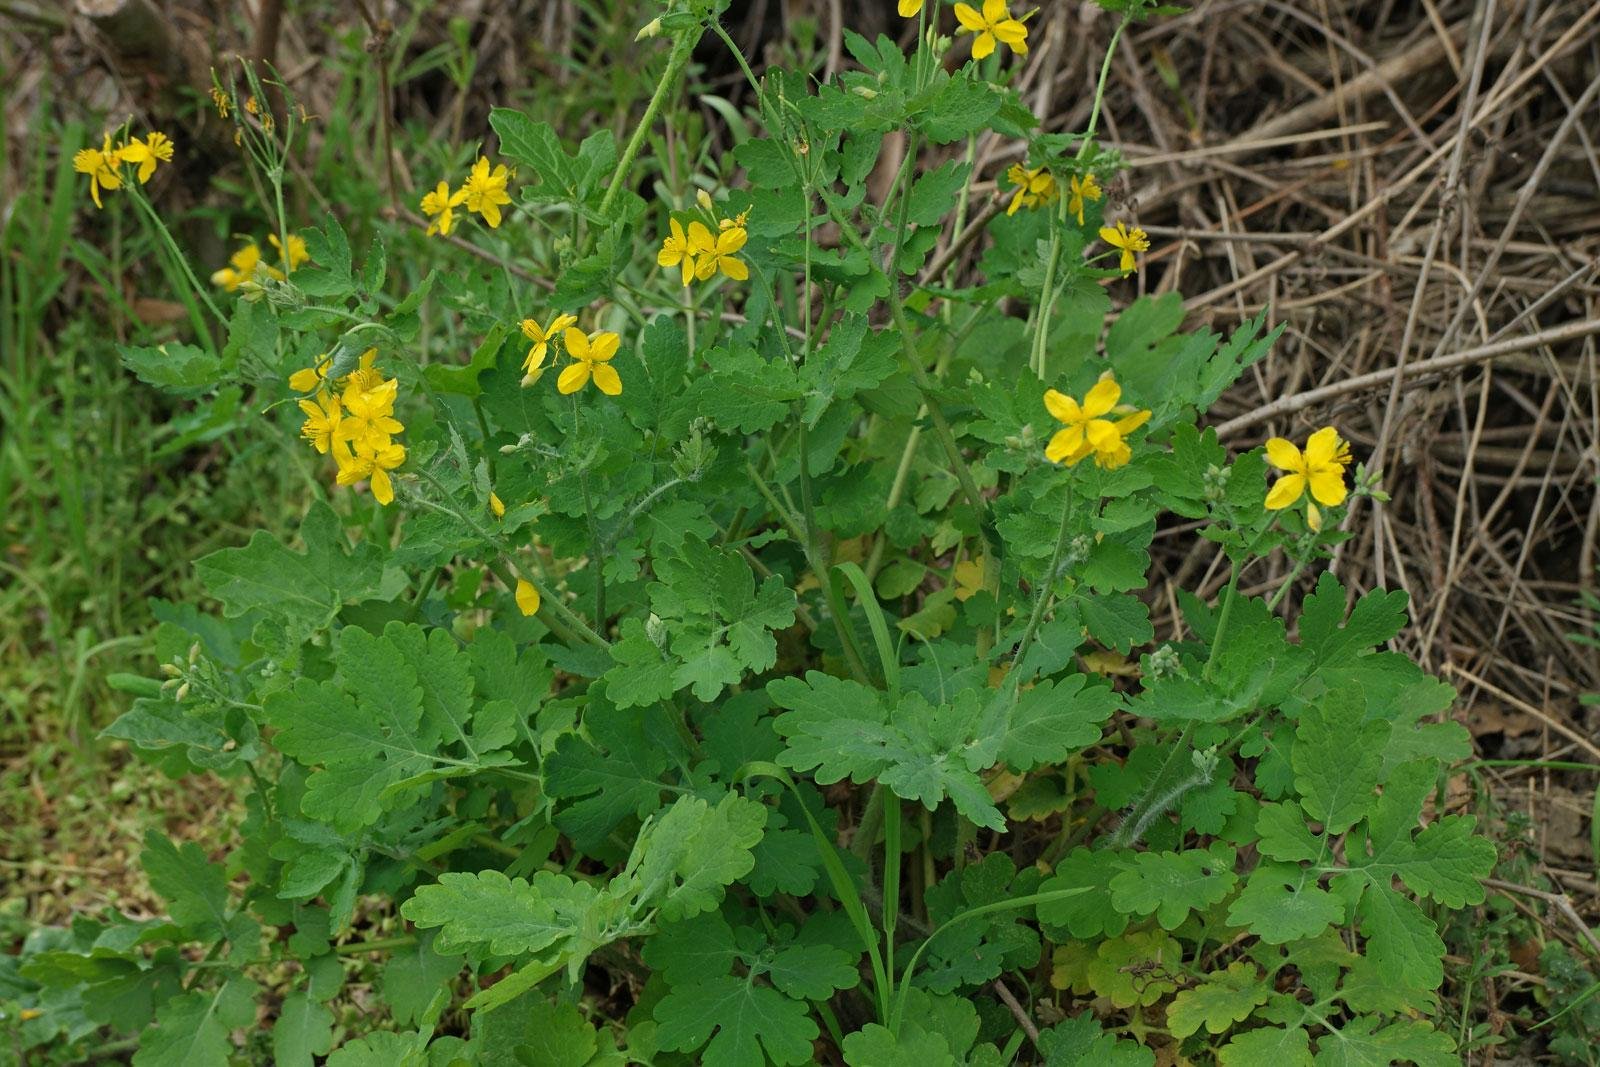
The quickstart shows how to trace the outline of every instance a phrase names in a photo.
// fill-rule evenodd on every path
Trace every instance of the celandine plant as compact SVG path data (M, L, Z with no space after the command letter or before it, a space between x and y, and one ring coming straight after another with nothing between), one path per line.
M152 833L141 861L168 917L96 916L38 935L9 969L32 1045L78 1039L103 1027L137 1038L136 1064L432 1064L1155 1064L1456 1064L1452 1036L1430 1023L1444 975L1439 913L1479 903L1496 854L1469 817L1442 810L1446 768L1469 752L1446 686L1383 646L1406 624L1403 594L1374 591L1356 599L1328 572L1288 619L1295 579L1331 555L1349 494L1383 496L1333 427L1233 456L1196 419L1278 336L1249 321L1227 337L1181 330L1176 294L1110 307L1149 241L1107 204L1120 159L1095 140L1106 71L1123 30L1156 11L1140 0L1101 0L1118 17L1085 131L1046 134L1007 84L1036 24L1007 6L900 2L918 47L846 35L855 68L824 84L779 68L757 79L716 19L727 0L673 0L645 30L668 54L656 94L625 142L601 131L575 146L515 109L490 115L497 147L451 173L423 175L417 231L389 235L450 263L395 293L378 235L358 262L337 218L295 235L282 211L284 172L305 120L290 103L275 123L254 76L217 90L276 212L275 266L249 243L195 299L214 317L187 343L122 351L139 378L197 403L183 433L265 417L323 490L288 543L263 532L196 565L221 614L158 602L160 679L119 679L139 699L109 730L175 776L206 772L247 781L247 819L223 861ZM641 161L705 34L726 45L749 78L763 127L717 168ZM1177 519L1220 547L1231 573L1216 604L1179 589L1180 632L1158 640L1145 599L1152 536ZM78 167L159 227L134 168L167 156L106 142ZM992 129L1016 141L993 192L974 168L976 137ZM1241 574L1275 551L1293 567L1265 598L1241 592ZM905 142L880 199L867 192L891 134Z

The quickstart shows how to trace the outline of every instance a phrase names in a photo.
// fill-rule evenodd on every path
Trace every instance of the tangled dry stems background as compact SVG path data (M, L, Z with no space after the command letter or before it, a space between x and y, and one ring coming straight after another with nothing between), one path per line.
M1235 450L1332 421L1354 442L1357 457L1383 470L1391 504L1355 508L1335 568L1349 586L1401 586L1412 595L1405 649L1462 690L1458 706L1486 757L1600 761L1600 716L1579 697L1600 688L1600 652L1567 636L1593 630L1600 527L1600 366L1600 5L1584 0L1202 0L1188 13L1143 24L1124 38L1112 69L1104 119L1105 141L1125 151L1132 169L1108 191L1116 212L1137 220L1154 242L1136 282L1112 286L1113 299L1180 291L1192 318L1224 331L1264 308L1288 329L1273 353L1216 406L1212 423ZM357 39L381 54L388 17L400 22L410 6L367 0L350 5L297 5L274 26L272 0L239 16L228 4L79 0L69 16L52 3L5 0L9 156L33 151L31 122L51 84L75 89L51 105L62 119L138 114L168 123L189 82L230 53L272 57L314 114L338 107L342 65L323 61ZM466 93L435 76L393 86L395 119L441 138L478 137L489 106L538 92L581 103L585 83L637 70L645 51L582 63L593 40L590 5L542 0L436 3L403 48L411 56L448 41L448 19L466 20L478 67ZM1593 780L1524 768L1488 769L1488 805L1532 815L1532 853L1592 924L1600 911L1587 830ZM1043 0L1017 87L1051 130L1083 127L1111 16L1081 0ZM735 4L728 24L752 54L793 54L796 26L816 26L819 75L844 63L840 30L905 32L888 2L869 12L837 0L755 0ZM1158 635L1178 626L1173 590L1199 583L1214 594L1226 579L1216 547L1177 525L1160 533ZM169 197L200 203L227 154L191 156ZM693 86L748 104L738 73L709 47ZM1017 144L989 136L977 144L977 174L996 176L1019 154ZM140 7L163 42L103 30ZM626 118L572 109L569 138ZM214 147L219 131L187 105L189 143ZM353 148L367 174L385 174L380 141ZM406 204L417 184L398 151L391 158ZM1282 579L1272 564L1245 576L1256 592ZM725 129L721 115L699 101L708 130ZM971 266L977 247L954 249L956 262ZM999 210L991 176L982 201Z

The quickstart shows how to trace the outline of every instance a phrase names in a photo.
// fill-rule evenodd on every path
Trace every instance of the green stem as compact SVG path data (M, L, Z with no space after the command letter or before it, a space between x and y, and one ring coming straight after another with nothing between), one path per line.
M676 38L667 66L647 106L644 114L625 147L617 168L599 206L599 214L606 217L619 194L668 95L674 91L691 55L697 37L685 31Z
M1131 21L1131 14L1125 14L1114 31L1103 60L1097 83L1089 120L1076 159L1081 161L1088 153L1096 131L1101 110L1112 58L1121 35Z
M1230 577L1222 598L1221 609L1206 663L1202 672L1202 680L1209 680L1219 653L1237 594L1237 586L1243 569L1241 563L1230 557ZM1255 549L1268 531L1269 527L1259 532L1243 553L1246 561L1253 555Z
M475 534L499 550L519 577L533 585L540 595L540 608L538 615L549 626L553 618L562 625L550 627L567 638L575 636L602 648L609 648L610 642L564 605L553 591L525 570L508 542L476 521L473 517L450 506L424 502L442 512L453 516L473 530ZM447 501L454 500L449 491L431 472L419 466L415 472L427 482ZM514 581L507 581L506 569L502 566L497 570L492 563L489 569L509 585L514 586Z

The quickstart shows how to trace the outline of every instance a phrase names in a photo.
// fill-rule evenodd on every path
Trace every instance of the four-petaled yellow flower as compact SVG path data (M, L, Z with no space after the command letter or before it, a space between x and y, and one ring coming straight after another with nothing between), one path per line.
M1266 444L1267 458L1272 465L1285 473L1273 485L1265 500L1265 507L1271 510L1281 510L1294 504L1309 490L1314 501L1308 502L1308 524L1313 531L1320 531L1322 523L1317 502L1332 508L1342 504L1349 494L1343 478L1345 469L1352 460L1350 445L1341 438L1334 427L1329 426L1312 433L1303 451L1285 438L1272 438Z
M338 467L337 484L348 486L364 479L368 479L374 498L383 506L394 500L393 486L388 472L403 465L406 455L405 446L386 439L383 445L367 449L358 448L354 453L335 450Z
M523 364L524 374L521 384L527 386L534 384L542 375L550 341L577 322L576 316L569 314L559 314L545 328L534 319L528 318L521 321L521 332L532 343Z
M497 228L501 221L500 205L509 205L512 201L507 191L509 171L503 163L492 168L487 157L480 157L465 182L462 191L466 194L464 202L468 210L479 213L491 228Z
M1081 177L1074 175L1069 178L1069 197L1067 205L1068 210L1076 219L1079 226L1084 225L1085 201L1099 201L1102 196L1102 191L1093 173Z
M430 220L425 234L429 236L436 234L448 236L454 224L454 208L465 202L468 196L468 190L464 187L452 193L447 182L440 180L434 191L423 196L420 207L423 212Z
M212 274L211 279L212 284L220 286L230 293L236 291L241 284L252 279L261 263L261 252L258 245L251 241L239 249L229 258L230 266L220 269ZM266 272L270 275L281 278L281 274L271 267L265 267ZM309 388L298 391L307 392Z
M1046 457L1052 462L1073 466L1092 454L1097 466L1108 470L1120 467L1131 460L1131 450L1124 438L1142 425L1152 416L1150 410L1117 409L1122 389L1108 374L1087 392L1081 404L1073 398L1052 389L1045 391L1044 402L1050 414L1063 423L1064 427L1053 435L1046 448ZM1114 414L1122 415L1117 420L1106 417Z
M1028 53L1026 18L1031 17L1032 11L1021 20L1011 17L1006 0L984 0L981 12L965 3L954 4L955 14L963 30L977 34L972 49L973 59L984 60L995 51L997 41L1005 44L1019 55Z
M382 375L374 368L379 350L374 347L365 351L359 359L358 368L341 379L339 385L343 388L353 385L366 392L383 385ZM316 365L293 372L288 379L288 386L296 392L308 393L320 388L332 366L332 358L322 358Z
M1007 173L1007 179L1017 188L1007 208L1007 216L1013 215L1021 208L1031 209L1053 201L1058 193L1056 181L1044 166L1030 170L1019 163L1011 166Z
M1132 272L1136 266L1135 253L1147 251L1149 247L1148 237L1143 229L1136 227L1130 229L1124 221L1118 221L1115 228L1101 227L1098 232L1102 240L1121 251L1119 269L1125 274Z
M297 234L289 234L287 238L288 242L288 252L285 257L279 238L276 234L269 234L268 241L279 254L280 259L284 264L286 271L290 273L311 259L305 239Z
M301 430L302 435L320 454L327 454L336 439L342 416L342 408L340 398L330 395L324 390L319 390L314 400L302 399L297 404L306 417Z
M529 581L519 578L516 585L515 598L519 610L523 616L532 616L538 612L541 601L538 589Z
M74 171L91 176L91 197L97 208L103 207L99 192L103 189L114 190L121 187L121 177L117 170L122 160L119 150L112 148L109 133L106 133L101 149L85 148L77 152L73 159Z
M620 336L614 332L604 331L589 335L574 327L568 327L563 334L565 350L575 361L562 371L557 382L559 393L568 394L577 392L592 378L601 392L609 396L618 396L622 391L622 383L617 371L608 364L620 350Z
M374 388L364 389L356 382L347 383L341 398L344 413L337 430L336 439L353 443L358 451L375 451L387 444L391 436L402 431L404 427L393 415L393 406L397 396L398 382L391 379Z
M140 184L146 184L157 169L158 163L172 162L174 147L172 140L161 132L150 132L144 141L133 139L119 146L118 152L123 163L138 164L137 178Z
M898 0L898 12L901 17L906 18L913 18L919 15L924 5L924 0Z
M683 227L677 219L669 219L670 234L663 239L657 258L658 265L664 268L680 267L682 283L686 288L693 278L695 271L694 255Z
M735 255L747 244L748 235L744 227L734 226L722 230L714 236L705 225L698 221L692 221L688 229L688 243L695 257L694 276L701 281L708 280L719 271L731 279L742 281L749 278L748 266Z

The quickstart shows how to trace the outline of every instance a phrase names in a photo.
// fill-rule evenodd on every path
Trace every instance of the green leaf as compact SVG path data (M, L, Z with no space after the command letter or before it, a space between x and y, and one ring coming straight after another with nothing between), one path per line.
M1218 843L1208 850L1195 849L1182 852L1146 852L1133 855L1131 867L1111 880L1111 904L1116 910L1142 916L1154 913L1160 926L1168 930L1175 930L1192 911L1203 911L1227 897L1238 880L1233 870L1236 857L1233 847Z
M487 870L476 873L456 872L443 873L435 884L422 886L402 907L402 914L419 927L441 929L435 945L442 951L453 952L481 944L497 955L518 955L543 950L581 927L598 893L592 886L549 871L537 871L531 881L508 877L499 871Z
M274 1060L277 1067L313 1067L315 1056L327 1054L332 1046L334 1017L330 1011L304 991L297 991L285 997L272 1030Z
M605 701L593 701L583 723L588 739L575 735L562 736L545 762L545 788L551 797L567 802L557 806L556 824L582 848L592 847L629 816L643 818L661 807L662 785L659 778L671 763L676 746L663 744L660 733L666 729L658 712L624 710Z
M1330 695L1317 705L1304 709L1297 726L1291 760L1295 775L1295 785L1306 813L1332 834L1342 833L1365 817L1374 804L1374 794L1382 764L1382 754L1391 729L1386 722L1365 720L1365 712L1359 700Z
M691 686L695 696L702 701L713 701L726 687L738 684L747 672L760 673L776 664L776 642L771 632L793 625L797 598L778 575L769 575L757 590L750 566L737 551L714 547L695 537L686 537L677 554L655 561L659 581L648 587L652 606L658 617L675 622L668 627L670 649L681 665L672 674L675 687Z
M903 1022L898 1037L887 1028L872 1022L860 1030L846 1035L842 1049L847 1067L960 1067L963 1061L953 1055L944 1039L923 1029L912 1021Z
M662 1047L686 1053L701 1050L694 1060L703 1067L747 1067L769 1061L782 1067L812 1062L812 1044L819 1032L804 1002L793 1000L775 989L752 982L743 977L724 975L673 988L655 1007L653 1015L660 1025L656 1035Z
M1433 922L1414 901L1386 887L1372 886L1363 896L1356 912L1361 931L1367 938L1366 950L1381 976L1393 985L1424 990L1435 990L1442 984L1445 946Z
M615 895L620 893L618 882L658 909L663 920L683 919L714 908L721 902L724 889L750 872L755 864L751 849L761 840L768 810L757 802L730 792L713 807L700 797L680 797L661 818L643 828L624 872L609 890Z
M510 108L498 107L491 110L489 121L500 141L500 154L506 159L530 170L537 181L542 199L563 197L573 184L575 175L572 161L561 145L559 137L548 123L534 121L522 112Z
M335 513L326 503L313 503L299 529L305 553L294 552L265 531L257 531L245 548L222 549L201 558L196 564L197 573L209 593L223 603L225 617L235 618L255 610L282 620L305 632L327 626L346 601L370 597L378 592L383 575L382 555L377 546L365 541L351 549Z
M928 940L924 962L917 975L918 982L937 993L950 993L962 986L978 985L995 979L1006 969L1033 964L1040 956L1040 938L1024 921L1028 912L1019 908L950 925ZM1041 877L1034 868L1019 874L1008 855L992 853L981 860L951 873L925 893L930 926L936 929L974 908L1031 895L1036 892Z
M1279 1028L1269 1027L1238 1035L1218 1052L1219 1067L1260 1067L1264 1064L1271 1064L1275 1067L1313 1067L1308 1034L1302 1027Z
M171 342L157 346L116 345L123 364L142 381L164 391L182 396L194 395L221 383L224 370L222 362L214 355L193 345Z
M766 360L753 349L741 347L732 350L714 349L705 354L707 372L697 377L691 389L691 405L723 431L748 434L767 431L788 416L792 402L802 397L802 388L792 367L781 360Z
M222 869L208 860L203 850L193 842L185 842L180 848L158 830L147 831L140 862L145 871L152 889L166 899L172 920L181 926L189 938L204 942L214 941L224 936L229 924L228 893L226 878Z
M894 354L898 346L897 338L889 332L870 332L867 317L851 315L833 327L826 342L813 352L801 369L800 379L804 395L803 417L809 427L815 428L824 413L834 401L850 399L859 393L877 387L897 370Z
M393 951L385 962L381 974L381 991L394 1019L403 1026L417 1024L438 994L449 989L449 981L461 971L463 957L456 953L442 953L436 949L437 935L430 931L423 931L412 945Z
M610 653L615 665L603 675L607 694L619 709L648 706L669 698L676 689L673 676L677 666L647 634L644 621L635 616L622 620L620 638L611 645Z
M804 679L786 678L769 683L767 691L777 705L788 709L774 724L788 744L778 761L791 769L814 772L818 784L828 785L846 778L861 784L875 777L902 799L920 801L931 810L948 796L962 814L982 826L1003 830L1005 822L976 773L993 764L997 739L986 727L987 716L979 704L980 696L969 690L957 695L955 703L933 707L918 693L907 693L892 709L883 694L853 682L812 671Z
M363 1037L348 1042L335 1051L325 1062L324 1067L421 1067L431 1062L427 1051L428 1035L420 1032L397 1033L388 1031L375 1031Z
M1300 641L1303 646L1311 649L1318 665L1346 661L1364 654L1398 634L1408 621L1406 612L1407 594L1403 591L1373 590L1359 599L1345 622L1346 591L1331 571L1324 571L1319 578L1315 591L1306 598L1300 622Z
M1268 944L1280 944L1314 937L1330 925L1343 921L1344 911L1338 900L1317 885L1314 875L1296 868L1263 861L1250 876L1245 887L1230 907L1227 918L1231 925L1246 926Z
M1076 1017L1068 1019L1041 1033L1038 1047L1045 1056L1044 1067L1153 1067L1155 1060L1154 1052L1133 1041L1120 1039L1104 1030L1091 1012L1086 1011Z
M1038 904L1037 911L1040 921L1047 926L1064 929L1070 937L1081 940L1104 936L1119 936L1129 925L1128 915L1107 906L1112 880L1131 868L1132 854L1107 850L1093 850L1081 846L1074 849L1058 863L1054 873L1041 884L1040 892L1084 888L1086 892Z
M1222 971L1212 972L1202 983L1192 988L1178 991L1167 1009L1168 1026L1174 1037L1185 1038L1203 1028L1212 1035L1225 1033L1235 1024L1248 1018L1255 1008L1267 1000L1268 990L1256 966L1239 959Z
M232 1030L254 1023L256 983L237 975L213 990L195 990L170 1000L157 1011L155 1023L140 1035L139 1047L132 1060L135 1067L227 1067L236 1049L228 1036Z
M1265 857L1286 862L1314 862L1323 854L1324 848L1307 826L1304 815L1298 805L1291 803L1269 803L1261 806L1256 815L1257 850Z
M937 168L921 173L912 185L906 208L906 218L909 223L919 226L932 226L940 224L956 201L960 192L966 185L971 169L970 164L956 160L949 160Z
M1100 739L1103 725L1122 704L1116 692L1106 685L1090 685L1088 675L1076 674L1056 682L1042 681L1029 689L1018 691L1003 685L990 711L1001 719L998 756L1014 771L1025 772L1036 766L1063 764L1070 756Z
M1383 1027L1380 1019L1367 1016L1351 1020L1340 1027L1334 1027L1318 1040L1315 1067L1386 1067L1398 1063L1416 1064L1420 1067L1457 1067L1462 1061L1451 1038L1422 1021L1404 1020Z

